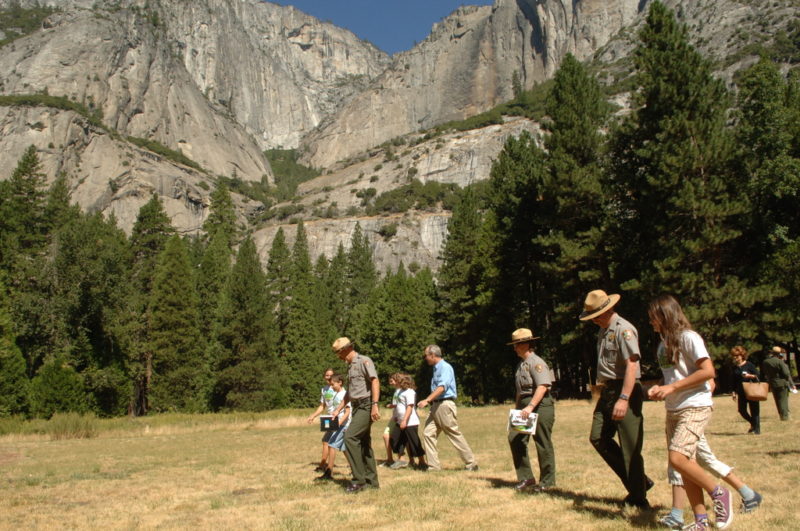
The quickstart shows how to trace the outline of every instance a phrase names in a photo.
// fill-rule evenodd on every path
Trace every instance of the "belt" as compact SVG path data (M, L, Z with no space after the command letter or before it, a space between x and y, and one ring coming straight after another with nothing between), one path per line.
M351 402L353 406L360 406L364 404L369 404L371 401L371 397L364 397L366 398L351 399Z
M438 398L433 400L432 402L436 403L441 402L448 400L451 401L455 399L451 397L447 397L445 398Z
M533 396L532 394L522 394L524 395L520 395L521 400L523 398L527 398Z

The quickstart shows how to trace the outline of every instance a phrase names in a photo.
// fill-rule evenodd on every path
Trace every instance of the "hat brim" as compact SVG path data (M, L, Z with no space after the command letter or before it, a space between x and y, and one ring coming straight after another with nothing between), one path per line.
M354 345L352 341L335 350L333 351L337 354L343 350Z
M598 309L590 311L586 310L579 315L579 320L584 321L592 319L604 313L614 307L618 303L621 298L620 294L611 294L608 301L602 306Z
M530 342L536 339L540 339L539 337L531 336L529 337L520 339L507 343L507 345L512 345L520 343Z

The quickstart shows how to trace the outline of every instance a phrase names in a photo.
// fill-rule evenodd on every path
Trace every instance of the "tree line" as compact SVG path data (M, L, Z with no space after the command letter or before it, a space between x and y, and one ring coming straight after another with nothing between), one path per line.
M366 234L357 225L348 248L312 263L302 221L290 249L282 229L276 235L263 268L254 241L238 226L230 194L223 182L216 188L202 237L177 236L157 195L142 207L129 237L111 217L82 212L71 204L64 176L46 189L34 147L27 150L10 179L0 185L0 413L48 417L58 411L92 412L107 416L168 411L194 412L303 407L317 403L321 373L328 365L344 371L329 349L333 339L344 334L355 340L358 350L372 357L382 375L401 370L413 373L424 387L428 376L420 355L425 344L439 343L457 372L462 398L482 403L513 397L512 375L516 360L507 343L510 331L524 325L541 337L535 347L557 373L559 393L570 396L585 394L595 362L595 327L577 321L586 292L598 288L623 294L619 311L639 327L645 372L657 372L653 352L656 340L647 323L646 302L661 292L675 293L718 360L736 343L755 351L776 341L797 342L800 247L800 85L795 71L788 75L766 58L737 74L735 91L712 75L712 64L690 45L685 27L660 2L653 2L634 54L635 70L630 113L619 113L604 100L599 82L573 56L567 56L551 84L542 138L526 134L508 140L493 166L489 179L458 192L438 275L402 266L383 275L377 273Z

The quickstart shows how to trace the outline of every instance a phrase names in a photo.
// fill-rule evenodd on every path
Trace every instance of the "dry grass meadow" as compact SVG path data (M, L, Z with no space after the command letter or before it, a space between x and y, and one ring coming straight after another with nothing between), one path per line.
M339 459L334 482L315 483L313 468L320 455L319 430L303 421L310 411L284 411L255 415L166 416L141 419L103 420L96 438L55 440L39 435L6 435L0 438L0 529L133 529L138 528L247 529L525 529L611 530L633 528L657 528L656 517L670 505L670 490L666 482L662 403L646 403L646 465L649 476L658 481L649 496L655 510L642 512L619 505L625 491L587 442L592 406L587 400L558 402L555 435L559 489L549 494L517 494L512 487L515 482L505 431L506 406L459 408L460 425L479 459L480 471L466 472L446 439L440 440L440 456L445 470L435 473L380 468L381 489L350 495L343 491L349 477L346 459ZM765 503L755 514L736 514L733 529L792 529L800 519L800 504L795 504L800 457L799 421L779 422L772 399L762 405L762 436L745 435L747 425L738 417L731 397L717 397L715 414L707 434L712 447L721 459L734 465L746 482L764 495ZM373 443L379 457L384 457L380 438L389 410L383 410L384 419L373 426ZM800 415L800 395L790 395L796 420Z

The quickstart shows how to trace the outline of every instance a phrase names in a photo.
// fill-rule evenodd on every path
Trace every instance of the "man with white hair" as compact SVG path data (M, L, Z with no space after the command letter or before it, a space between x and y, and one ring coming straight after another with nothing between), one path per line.
M417 407L422 409L431 403L431 412L426 422L423 434L423 445L427 458L429 470L442 470L438 457L437 443L439 434L444 431L464 462L466 470L473 471L478 470L478 464L469 445L459 429L457 421L457 410L455 400L457 396L455 377L452 366L442 359L441 349L436 345L428 345L424 350L423 356L426 363L434 368L431 383L431 392L427 398L418 402Z

